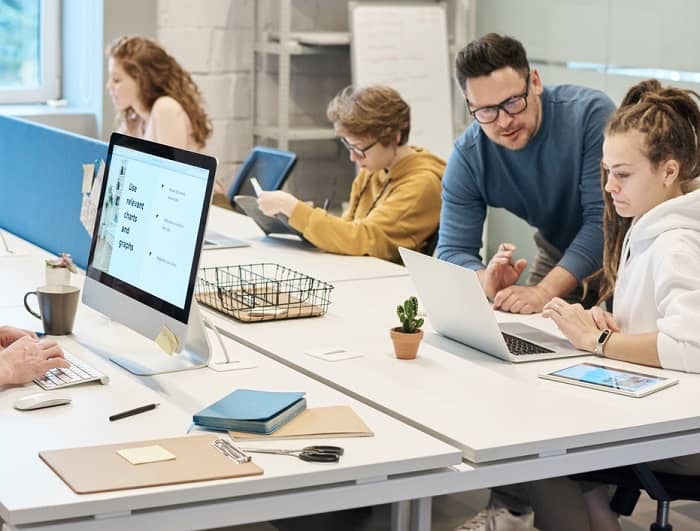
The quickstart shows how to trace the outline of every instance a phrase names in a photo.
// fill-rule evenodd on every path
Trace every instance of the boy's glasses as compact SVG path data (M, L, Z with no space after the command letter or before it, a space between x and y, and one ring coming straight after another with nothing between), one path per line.
M368 146L361 148L355 145L348 142L344 137L339 137L340 141L347 150L355 155L359 158L362 159L366 158L366 152L377 144L378 140L375 141Z

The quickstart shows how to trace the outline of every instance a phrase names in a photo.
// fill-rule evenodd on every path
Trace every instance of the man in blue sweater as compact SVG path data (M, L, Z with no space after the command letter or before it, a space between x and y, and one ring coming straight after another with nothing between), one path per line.
M530 68L524 48L519 41L492 33L472 42L457 55L455 75L464 92L468 109L474 120L455 144L443 180L441 220L437 253L439 258L475 270L487 295L498 309L515 313L537 313L554 296L580 301L582 279L600 268L602 256L602 224L603 202L600 184L600 164L603 127L616 106L600 91L568 85L543 87L538 71ZM487 206L505 208L537 229L535 236L538 253L526 287L515 284L528 264L526 259L513 260L514 245L501 242L496 254L484 268L479 252Z

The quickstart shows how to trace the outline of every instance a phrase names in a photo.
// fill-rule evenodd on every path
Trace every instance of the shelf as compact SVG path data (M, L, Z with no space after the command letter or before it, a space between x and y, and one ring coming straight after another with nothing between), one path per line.
M285 53L292 55L329 55L347 53L347 46L339 45L308 45L302 44L296 41L288 41L286 45L281 44L278 42L260 42L255 45L255 52L279 55Z
M319 140L332 139L336 138L336 133L332 127L291 127L282 132L279 127L271 126L255 126L253 130L254 135L273 139L277 139L284 137L290 140Z
M274 26L260 21L259 3L254 1L253 18L253 69L250 107L253 111L253 144L257 143L257 137L263 137L275 141L279 149L288 149L290 141L308 141L334 139L336 135L331 126L291 126L290 106L291 86L294 75L292 65L298 56L324 56L331 61L349 65L349 48L352 35L347 31L293 31L292 26L292 5L294 0L277 0L278 23ZM277 105L277 120L270 125L257 124L258 93L276 95ZM326 103L319 101L319 106ZM276 83L272 80L276 77Z
M351 41L351 34L346 31L292 31L287 34L287 41L292 41L302 45L321 47L345 47L350 45ZM267 41L274 42L280 42L280 32L269 31L265 33Z

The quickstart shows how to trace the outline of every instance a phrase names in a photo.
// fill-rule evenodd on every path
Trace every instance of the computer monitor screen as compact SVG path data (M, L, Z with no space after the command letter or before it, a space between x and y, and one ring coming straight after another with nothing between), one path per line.
M251 151L239 170L237 175L228 191L229 200L233 201L234 195L247 195L252 196L256 195L250 181L250 177L255 177L263 190L270 191L280 189L293 169L297 159L296 153L271 148L256 146Z
M110 141L83 292L83 301L114 320L121 322L145 336L155 339L165 326L178 337L185 337L216 168L216 160L207 156L115 133Z

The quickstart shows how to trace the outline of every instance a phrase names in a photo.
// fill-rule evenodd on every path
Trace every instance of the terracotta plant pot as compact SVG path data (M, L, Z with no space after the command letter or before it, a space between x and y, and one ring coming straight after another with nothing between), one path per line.
M390 330L390 335L394 345L395 354L397 358L406 360L415 359L417 356L419 345L424 335L422 329L414 333L405 333L401 331L401 327L397 327Z

